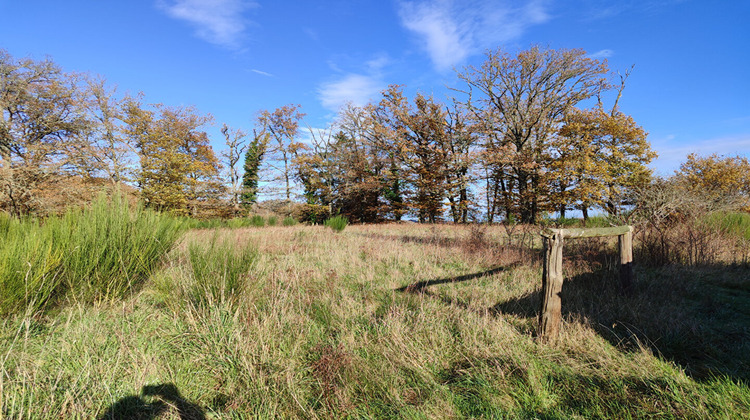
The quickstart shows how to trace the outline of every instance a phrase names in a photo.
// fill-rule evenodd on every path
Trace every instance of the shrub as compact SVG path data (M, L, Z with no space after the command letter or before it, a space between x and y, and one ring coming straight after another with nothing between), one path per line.
M269 226L276 226L278 222L278 218L275 216L269 216L267 220L268 227Z
M337 232L340 232L344 230L348 224L347 218L341 215L337 215L326 220L324 225L330 228Z
M330 215L329 206L310 204L305 204L296 208L294 216L298 221L313 224L324 224L329 219Z
M285 226L293 226L299 223L298 222L295 218L294 218L290 216L283 218L282 225Z

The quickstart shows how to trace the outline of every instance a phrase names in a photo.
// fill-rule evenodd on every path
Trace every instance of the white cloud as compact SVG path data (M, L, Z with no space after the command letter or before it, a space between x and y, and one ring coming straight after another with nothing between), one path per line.
M531 0L519 7L512 7L507 0L415 0L399 2L399 15L403 26L414 33L424 42L423 46L438 70L444 71L461 62L469 56L488 48L495 48L497 44L519 38L530 26L546 22L549 18L546 9L547 0Z
M268 77L275 77L273 74L263 71L256 69L251 69L250 71L257 74Z
M603 58L608 58L614 55L614 51L610 49L603 49L601 50L596 52L589 55L590 58L596 58L594 59Z
M238 48L248 22L242 14L247 10L258 6L257 2L250 0L157 0L157 6L165 12L168 16L189 22L195 29L198 37L215 44L230 48Z
M678 169L681 163L685 162L688 154L693 153L703 156L714 154L732 156L741 155L750 157L750 133L704 140L687 144L675 144L678 139L673 135L668 135L662 139L657 139L652 141L652 148L660 155L650 165L658 174L668 176Z
M337 112L341 107L347 103L351 103L358 106L362 106L366 104L380 93L385 87L381 79L378 75L366 75L350 73L345 75L337 80L322 84L318 90L321 103L326 108Z

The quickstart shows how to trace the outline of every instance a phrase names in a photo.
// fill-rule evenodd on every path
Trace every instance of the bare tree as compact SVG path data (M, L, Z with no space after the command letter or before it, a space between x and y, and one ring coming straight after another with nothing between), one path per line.
M235 213L239 212L240 208L240 198L242 191L242 187L241 176L238 169L238 163L247 149L248 145L245 139L247 135L245 132L239 129L231 129L227 124L223 124L221 130L225 138L225 143L228 149L224 150L221 154L225 161L229 178L229 186L230 202Z

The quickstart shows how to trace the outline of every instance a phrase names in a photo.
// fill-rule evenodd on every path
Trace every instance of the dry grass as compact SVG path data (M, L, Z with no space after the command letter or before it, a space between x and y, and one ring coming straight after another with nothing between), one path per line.
M571 242L566 248L566 282L563 299L565 322L561 339L555 346L540 345L534 338L541 270L530 229L510 240L502 227L394 224L373 226L350 225L340 234L320 226L272 227L190 232L139 296L116 305L93 307L73 306L50 318L18 317L2 325L2 391L4 412L11 417L87 417L112 411L128 396L153 410L159 403L145 391L155 384L171 384L184 402L216 417L356 418L614 418L667 417L676 418L738 417L750 410L746 357L733 364L723 361L748 349L731 341L747 339L747 328L724 319L742 306L719 307L725 302L691 301L692 293L702 284L712 288L748 287L747 270L714 279L710 271L687 283L685 271L639 271L634 297L620 297L614 275L614 244L603 242ZM186 299L195 294L190 248L213 243L231 244L234 255L248 258L235 286L223 299ZM693 359L682 358L691 348L679 340L689 340L705 333L724 346L724 354L699 355L709 347L700 345ZM666 356L655 353L665 341L673 347ZM219 269L215 276L218 285L228 275ZM703 313L712 304L717 322ZM697 363L708 371L703 376L692 367ZM226 248L213 257L226 261ZM718 356L719 364L705 361Z

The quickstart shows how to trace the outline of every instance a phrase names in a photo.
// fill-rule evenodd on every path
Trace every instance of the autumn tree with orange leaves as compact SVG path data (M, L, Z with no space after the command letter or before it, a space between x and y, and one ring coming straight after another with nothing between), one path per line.
M219 198L224 191L219 178L219 163L209 143L207 134L199 129L211 120L210 116L201 115L193 108L174 108L157 105L152 109L144 108L139 102L131 101L126 106L127 133L133 140L138 150L140 159L140 169L137 180L143 198L148 206L160 210L170 210L180 214L197 215L199 207Z
M548 204L545 200L547 191L543 180L545 162L550 140L570 109L582 101L592 97L608 86L606 75L608 71L606 63L587 57L583 50L544 50L538 47L520 52L515 56L499 50L488 52L485 62L479 67L470 66L458 75L465 83L466 105L483 125L482 130L485 137L484 146L491 165L487 178L496 180L499 185L494 186L494 192L501 200L507 216L514 215L523 223L535 223Z

